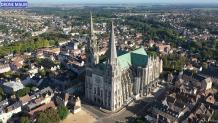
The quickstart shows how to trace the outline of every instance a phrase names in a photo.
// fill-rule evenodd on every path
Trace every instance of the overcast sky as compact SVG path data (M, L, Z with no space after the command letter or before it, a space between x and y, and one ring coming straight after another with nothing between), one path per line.
M218 3L218 0L28 0L30 4L31 3Z

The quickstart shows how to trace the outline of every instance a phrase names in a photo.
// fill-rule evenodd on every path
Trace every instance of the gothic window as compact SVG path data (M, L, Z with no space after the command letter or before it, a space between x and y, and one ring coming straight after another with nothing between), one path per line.
M89 84L90 89L92 89L92 84L90 83L89 82L90 86Z
M108 101L108 107L110 107L110 101Z
M102 97L103 95L103 91L101 90L100 96Z
M97 95L100 96L100 88L98 86L97 91Z
M96 94L96 88L94 88L94 94Z
M105 90L105 94L104 92L105 95L105 98L107 98L107 90Z
M96 77L95 79L96 83L100 83L101 82L100 77Z
M110 75L110 71L109 70L107 71L108 75Z

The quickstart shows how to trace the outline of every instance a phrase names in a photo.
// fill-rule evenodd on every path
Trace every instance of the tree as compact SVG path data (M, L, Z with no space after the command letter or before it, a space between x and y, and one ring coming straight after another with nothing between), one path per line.
M4 95L4 92L2 88L0 86L0 95Z
M59 106L58 109L58 114L61 120L65 119L67 116L69 112L67 108L68 107L63 106Z
M42 76L43 77L47 76L46 75L46 71L44 70L39 70L38 74Z
M45 68L49 69L54 66L55 66L55 63L51 60L47 58L45 59L41 59L38 61L38 65L43 66Z
M174 70L178 71L182 71L183 67L187 61L187 58L184 56L178 56L174 54L170 54L172 55L167 55L163 57L163 69L166 71L174 71Z
M0 96L0 101L4 100L3 99L3 96L1 94Z
M4 95L5 95L3 90L0 86L0 101L2 101L4 97Z
M57 110L53 109L55 108L51 108L46 111L47 116L50 120L52 123L58 123L60 120L60 118L58 114Z
M31 123L30 119L27 117L24 116L20 118L20 123Z
M24 96L30 92L30 88L28 87L26 87L22 89L17 91L16 94L16 96L20 97Z
M51 123L50 120L47 116L45 112L40 112L38 115L37 119L37 123Z
M39 113L37 117L37 123L59 123L60 120L57 110L53 109L55 108L52 108L48 109L46 111L42 112Z
M218 118L218 110L215 110L213 115L211 119L213 120L217 120Z

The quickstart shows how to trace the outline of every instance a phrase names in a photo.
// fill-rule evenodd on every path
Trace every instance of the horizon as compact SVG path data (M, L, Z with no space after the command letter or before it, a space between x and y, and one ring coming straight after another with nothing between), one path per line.
M65 0L34 0L29 0L27 1L31 4L141 4L139 3L148 4L218 4L218 0L191 0L193 1L187 0L156 0L126 0L112 0L108 1L96 0Z

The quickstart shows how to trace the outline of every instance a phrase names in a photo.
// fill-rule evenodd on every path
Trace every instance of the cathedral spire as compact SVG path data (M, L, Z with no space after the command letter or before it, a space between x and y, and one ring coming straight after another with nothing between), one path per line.
M92 16L92 12L90 12L90 38L92 39L94 35L94 29Z
M116 61L117 57L117 53L116 48L115 41L114 26L112 21L111 26L111 31L109 43L109 63L112 64Z
M94 28L93 20L91 11L90 13L90 35L89 40L87 46L88 50L87 48L88 62L89 64L94 65L99 63L99 58L98 54L99 50L98 48L97 39L95 35Z

